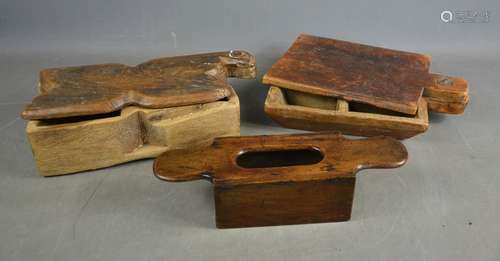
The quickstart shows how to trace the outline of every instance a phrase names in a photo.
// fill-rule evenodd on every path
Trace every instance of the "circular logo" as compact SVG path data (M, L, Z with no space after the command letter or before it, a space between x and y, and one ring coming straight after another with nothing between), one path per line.
M452 22L453 18L453 13L450 11L446 10L441 12L441 16L440 17L443 22L448 23Z

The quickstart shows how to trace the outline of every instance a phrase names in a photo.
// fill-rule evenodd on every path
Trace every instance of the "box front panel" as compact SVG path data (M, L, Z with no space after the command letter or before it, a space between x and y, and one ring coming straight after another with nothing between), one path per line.
M328 180L301 182L290 182L267 184L255 184L226 187L216 185L214 191L217 228L230 228L311 223L346 221L350 218L355 182L355 178L339 178Z

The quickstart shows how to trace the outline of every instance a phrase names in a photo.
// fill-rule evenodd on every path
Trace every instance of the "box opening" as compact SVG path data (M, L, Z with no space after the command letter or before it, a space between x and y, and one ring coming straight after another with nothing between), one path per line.
M337 104L337 99L334 97L323 96L312 94L306 93L290 90L282 89L284 92L285 98L288 104L293 105L329 110L336 110Z
M306 93L290 90L283 89L286 101L290 105L303 106L305 107L336 111L337 107L338 99L334 97L324 96ZM350 101L348 104L348 111L351 112L369 113L386 115L393 116L412 118L417 117L414 115L406 114L381 108L376 107L371 105L362 103Z
M39 126L47 126L64 124L81 122L85 121L101 119L115 117L120 116L121 112L121 110L116 111L107 113L91 115L77 116L68 117L51 119L47 119L39 120L38 125Z
M415 116L414 115L406 114L381 108L380 108L370 105L351 101L350 103L349 101L349 111L352 112L372 113L377 114L381 114L393 116L404 117L414 118Z
M302 165L310 165L318 163L324 158L324 156L319 149L312 147L313 148L284 150L262 151L250 151L241 153L236 160L236 164L244 168L265 168L280 167Z

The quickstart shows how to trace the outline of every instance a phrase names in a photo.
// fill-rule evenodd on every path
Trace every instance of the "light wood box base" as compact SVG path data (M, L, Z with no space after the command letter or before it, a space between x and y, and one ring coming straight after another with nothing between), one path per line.
M127 107L118 112L91 118L87 117L43 121L33 120L28 122L26 130L27 134L39 172L43 176L50 176L66 174L107 167L121 163L146 158L153 158L168 150L199 146L211 144L213 138L220 136L234 136L240 134L240 113L238 96L233 91L232 95L225 100L203 104L159 109L147 109L133 106Z
M272 86L269 90L265 105L265 112L275 121L284 127L296 129L315 131L337 130L347 135L366 136L376 136L383 135L393 137L399 139L403 139L411 137L426 131L428 127L428 117L427 104L425 99L421 99L418 106L418 110L416 115L407 115L378 108L363 104L350 102L332 97L314 95L280 88Z

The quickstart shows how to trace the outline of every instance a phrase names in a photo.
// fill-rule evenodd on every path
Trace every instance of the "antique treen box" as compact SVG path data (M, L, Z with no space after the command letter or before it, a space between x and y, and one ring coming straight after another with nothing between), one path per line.
M47 69L40 72L40 93L25 109L22 114L23 118L28 120L26 131L40 174L44 176L58 175L105 167L133 160L155 157L163 152L169 150L206 144L210 144L214 136L239 135L239 100L233 89L227 82L227 77L251 79L255 77L255 58L250 54L243 51L220 52L155 59L136 66L130 66L119 64L107 64Z
M428 127L428 111L455 114L462 113L469 101L467 81L461 78L429 73L430 57L426 55L393 50L337 40L302 34L295 41L285 54L281 57L263 77L263 83L271 85L265 105L265 111L274 120L283 126L298 129L321 131L326 130L337 130L347 134L365 136L385 135L401 139L408 138L426 131Z
M341 134L334 132L283 135L226 137L216 138L210 146L201 148L183 149L168 151L159 156L154 162L154 174L162 180L176 182L203 179L213 182L216 214L216 224L218 228L229 228L310 223L345 221L350 219L355 185L355 176L358 171L369 168L394 168L403 165L407 159L407 152L403 144L393 138L385 137L376 137L355 140L344 138Z

